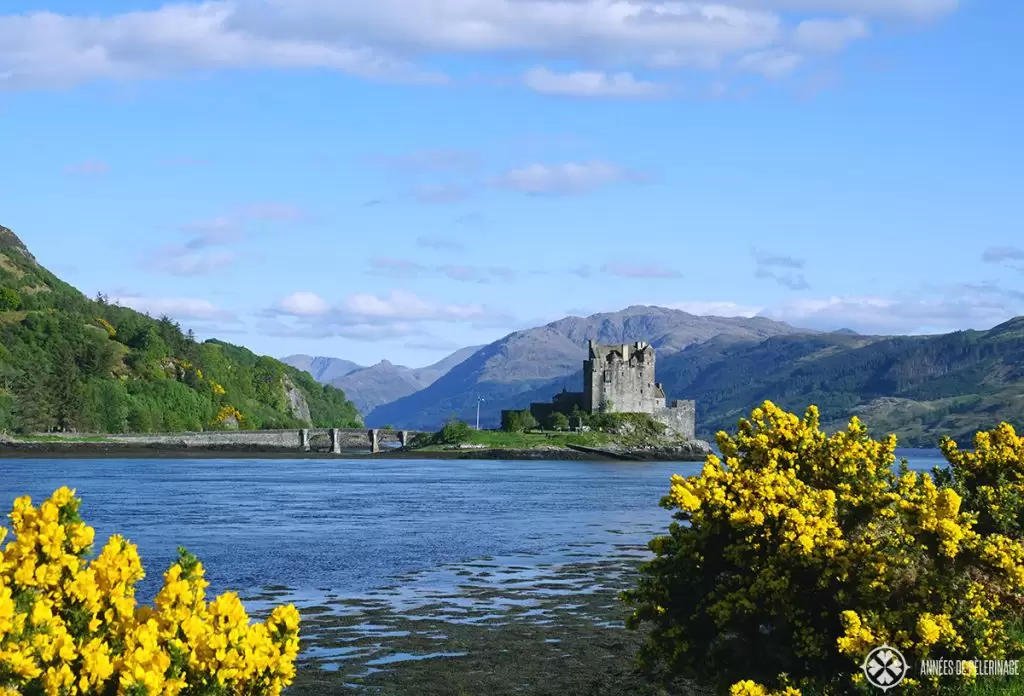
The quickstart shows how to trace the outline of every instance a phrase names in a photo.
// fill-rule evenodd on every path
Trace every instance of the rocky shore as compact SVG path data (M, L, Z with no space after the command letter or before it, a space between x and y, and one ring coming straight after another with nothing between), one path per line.
M199 445L168 442L106 441L0 441L0 458L189 458L230 459L236 458L351 459L383 458L396 459L539 460L701 461L711 449L706 443L698 440L678 445L642 448L608 447L599 449L586 447L543 447L524 449L471 447L443 449L421 449L399 448L385 449L376 454L365 451L344 451L338 454L318 450L305 451L292 447L240 443Z

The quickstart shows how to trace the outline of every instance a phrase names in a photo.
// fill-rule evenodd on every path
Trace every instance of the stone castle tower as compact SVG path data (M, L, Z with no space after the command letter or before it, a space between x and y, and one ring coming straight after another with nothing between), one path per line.
M584 392L562 392L554 396L551 402L530 404L530 411L536 420L544 424L554 412L569 414L575 409L590 413L606 412L619 413L647 413L681 438L691 440L695 438L695 401L674 400L668 403L662 385L655 381L655 351L650 344L642 341L630 344L598 345L592 340L588 342L588 358L583 362Z
M655 382L655 356L653 348L646 342L617 345L597 345L592 340L588 342L589 357L584 362L584 410L591 413L603 411L616 412L653 413L655 409L665 408L665 394L661 385Z

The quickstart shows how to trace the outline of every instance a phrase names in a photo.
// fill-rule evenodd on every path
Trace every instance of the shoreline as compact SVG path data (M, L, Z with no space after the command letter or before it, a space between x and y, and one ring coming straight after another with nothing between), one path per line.
M356 451L331 452L314 450L306 451L293 448L278 448L265 446L217 445L198 446L194 445L150 444L106 442L11 442L0 442L0 459L73 459L122 458L145 459L306 459L363 460L385 459L428 460L533 460L590 461L703 461L703 455L697 456L691 452L638 452L618 453L567 449L500 449L496 448L439 450L415 450L399 449L376 453Z

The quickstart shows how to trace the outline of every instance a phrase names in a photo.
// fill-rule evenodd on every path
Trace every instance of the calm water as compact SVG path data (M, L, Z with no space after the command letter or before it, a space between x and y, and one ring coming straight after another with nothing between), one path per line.
M644 543L669 521L669 513L656 506L673 473L696 474L700 463L661 463L362 460L34 460L0 459L0 512L7 513L15 496L29 494L37 503L62 484L74 487L83 499L82 517L97 530L97 542L119 532L137 544L149 575L140 588L142 599L149 600L180 543L202 558L214 591L251 591L274 583L312 597L325 591L356 593L383 586L400 574L485 557L534 556L557 560L572 554L572 543ZM942 461L937 451L900 451L918 469L929 469Z

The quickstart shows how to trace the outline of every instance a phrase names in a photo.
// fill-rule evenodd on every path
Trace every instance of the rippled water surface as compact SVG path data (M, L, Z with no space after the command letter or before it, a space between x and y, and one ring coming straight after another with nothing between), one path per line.
M290 694L315 696L371 687L388 693L453 694L652 693L633 671L632 658L642 637L622 628L628 611L617 594L635 583L637 562L648 555L645 542L665 529L671 514L657 506L673 473L692 475L700 471L699 463L656 463L398 460L24 460L0 459L0 509L9 510L14 497L28 493L38 502L62 484L76 488L83 499L82 517L97 529L98 541L119 532L138 544L148 576L140 588L140 599L149 602L180 543L202 558L214 591L237 590L256 616L280 601L295 601L303 615L303 644L297 681ZM900 451L917 470L942 464L937 451Z
M252 590L273 582L309 594L324 591L357 592L379 587L400 574L488 556L532 555L571 558L571 542L642 543L669 521L668 513L657 506L672 473L694 474L701 466L694 463L652 463L416 460L5 460L0 460L0 510L8 511L15 496L28 494L38 501L63 484L76 488L83 499L82 516L97 529L98 540L119 532L138 544L149 575L141 591L148 597L181 543L203 559L214 589ZM939 462L935 452L917 450L906 453L922 469Z
M8 511L15 496L28 494L38 501L62 484L76 488L83 499L82 517L96 528L99 540L117 531L138 544L149 575L142 590L148 596L181 543L203 559L214 589L247 590L274 583L312 594L324 588L349 592L375 588L398 574L481 557L528 553L553 554L572 542L606 539L610 530L628 533L667 522L667 513L656 506L674 472L690 474L699 468L691 463L637 463L374 460L6 460L0 460L0 509Z

